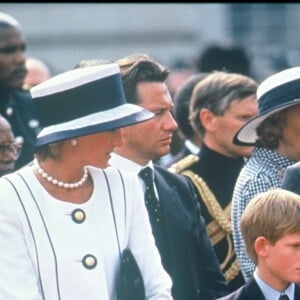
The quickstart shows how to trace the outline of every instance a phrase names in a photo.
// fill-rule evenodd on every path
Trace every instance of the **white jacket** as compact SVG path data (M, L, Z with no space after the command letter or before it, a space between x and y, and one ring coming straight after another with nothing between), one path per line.
M79 299L94 300L116 300L116 276L119 266L119 251L109 193L112 193L112 204L116 219L118 234L121 246L121 250L128 246L135 256L143 276L146 292L146 299L172 299L170 292L171 288L171 279L162 267L159 254L156 248L143 198L143 192L136 176L128 173L111 168L105 170L89 167L89 171L94 181L94 190L90 199L82 204L77 204L66 202L53 198L41 185L35 176L31 167L25 167L17 172L0 178L0 300L75 300ZM85 214L84 222L77 222L74 217L75 209L80 209L79 215ZM84 259L85 255L93 255L86 261L90 264L85 268ZM126 206L124 200L124 191L120 173L123 177L126 197ZM104 173L108 180L107 184Z

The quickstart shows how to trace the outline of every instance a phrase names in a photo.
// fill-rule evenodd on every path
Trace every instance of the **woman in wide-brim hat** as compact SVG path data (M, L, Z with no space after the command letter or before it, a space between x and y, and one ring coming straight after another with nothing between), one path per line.
M234 138L234 143L241 145L254 145L259 138L259 132L257 132L261 124L270 117L290 107L300 104L300 67L294 67L275 74L269 77L259 85L257 92L257 96L259 108L259 112L257 116L245 123L237 133Z
M43 128L38 135L35 150L35 158L34 163L0 179L0 246L1 250L0 261L0 299L75 299L112 300L117 299L118 272L120 264L120 254L124 248L129 247L134 254L141 271L145 285L146 299L170 299L171 280L161 265L160 258L154 242L143 199L143 194L137 178L133 175L108 167L108 160L114 148L122 143L121 127L127 126L148 120L154 115L138 106L126 103L118 66L113 64L72 70L56 76L33 88L31 92L35 104L40 115L41 124Z
M300 159L300 67L293 67L277 73L265 79L259 86L257 90L257 94L259 110L259 115L250 120L239 130L234 139L234 142L240 145L255 145L253 152L241 171L235 185L232 203L232 222L234 245L243 275L246 280L251 277L255 269L255 265L247 256L240 227L240 218L245 208L252 198L258 194L274 188L281 187L286 168Z

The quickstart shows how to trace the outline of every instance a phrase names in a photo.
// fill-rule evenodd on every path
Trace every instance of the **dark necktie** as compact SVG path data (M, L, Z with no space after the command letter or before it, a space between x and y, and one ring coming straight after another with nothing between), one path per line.
M145 203L151 218L157 222L158 224L161 220L161 216L160 205L158 200L155 195L153 179L152 170L150 167L146 167L139 172L139 176L141 177L145 184Z
M279 300L289 300L289 298L286 294L282 294L281 296L280 294Z

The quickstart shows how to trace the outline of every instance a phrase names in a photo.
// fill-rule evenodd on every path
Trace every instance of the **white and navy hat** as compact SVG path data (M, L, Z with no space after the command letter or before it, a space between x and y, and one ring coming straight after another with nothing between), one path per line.
M37 137L36 148L49 144L81 136L115 129L126 126L135 124L152 118L154 114L137 105L127 103L125 98L119 66L116 64L105 64L107 65L94 66L83 68L74 69L53 77L34 87L30 91L34 102L38 111L42 128L43 128Z
M271 76L266 79L259 85L257 90L258 108L259 112L257 116L245 123L235 136L233 142L238 145L254 145L257 139L256 129L264 120L275 113L292 106L300 104L300 67L294 67L282 71Z

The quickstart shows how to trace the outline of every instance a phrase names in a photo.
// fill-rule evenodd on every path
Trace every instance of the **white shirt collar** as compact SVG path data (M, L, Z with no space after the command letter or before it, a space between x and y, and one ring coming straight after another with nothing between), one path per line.
M147 165L142 165L138 164L135 162L126 158L115 153L111 153L111 157L109 161L109 164L114 167L116 168L125 170L133 173L138 174L140 170L148 166L149 167L153 170L154 170L153 163L152 161L149 161Z
M153 170L153 178L154 176L154 169L153 162L149 160L148 164L144 165L143 166L138 164L133 161L126 158L115 153L111 153L111 157L108 164L115 168L121 169L135 174L136 174L137 176L141 169L142 169L148 166L149 167ZM159 198L157 190L155 183L154 184L154 188L158 201L159 199ZM142 179L140 177L139 179L144 188L144 183Z
M280 292L276 290L271 287L261 279L258 275L256 269L253 274L254 277L262 292L263 293L266 300L270 300L279 299L281 292ZM294 298L295 284L293 283L291 283L285 291L285 293L289 298L291 300L295 299Z

